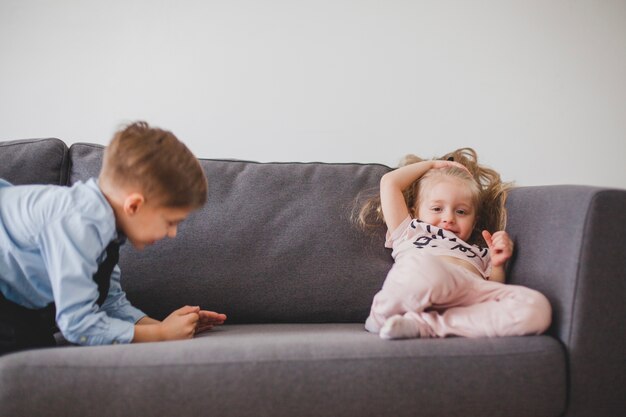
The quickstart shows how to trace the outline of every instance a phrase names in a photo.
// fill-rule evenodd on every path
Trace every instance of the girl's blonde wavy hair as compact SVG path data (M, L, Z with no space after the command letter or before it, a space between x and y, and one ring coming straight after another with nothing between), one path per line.
M483 246L487 246L481 234L482 230L493 232L504 229L506 225L506 213L505 204L508 191L512 188L512 183L503 182L499 174L494 170L478 163L478 156L472 148L460 148L441 157L432 159L447 160L452 160L465 166L471 174L471 178L464 170L454 167L445 168L437 170L430 170L403 191L405 202L413 217L415 217L414 209L420 197L420 190L430 182L439 178L452 176L468 182L468 186L472 192L477 214L475 227L467 243ZM373 230L384 224L384 219L381 207L380 194L364 200L366 201L359 205L354 215L354 222L364 230ZM423 161L420 157L411 154L404 157L400 163L401 166Z

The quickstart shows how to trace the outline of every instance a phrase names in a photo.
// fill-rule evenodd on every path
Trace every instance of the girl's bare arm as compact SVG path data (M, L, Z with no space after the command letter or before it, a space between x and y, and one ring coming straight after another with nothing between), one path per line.
M482 234L489 248L491 257L492 267L492 272L490 276L490 280L504 283L506 278L505 269L506 261L512 256L514 248L513 242L508 234L504 231L499 231L492 234L485 230Z
M399 226L409 213L409 209L406 205L403 194L403 191L411 185L415 181L423 176L428 170L432 169L441 168L452 165L465 169L465 167L457 162L437 160L428 160L415 163L401 167L384 175L381 179L380 184L380 188L381 206L386 224L389 230L393 230Z

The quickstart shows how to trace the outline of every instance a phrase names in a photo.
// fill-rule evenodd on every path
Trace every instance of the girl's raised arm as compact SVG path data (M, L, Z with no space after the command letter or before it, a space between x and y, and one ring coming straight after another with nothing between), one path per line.
M453 165L466 169L464 166L456 162L437 160L426 160L401 167L384 175L381 179L380 184L380 188L381 206L386 225L391 232L399 226L409 213L409 209L406 205L406 203L402 192L415 181L423 176L428 170L440 168Z
M393 231L399 226L409 213L409 209L406 204L403 194L403 191L435 165L435 161L421 161L397 169L386 174L381 178L380 187L381 206L383 214L388 230Z

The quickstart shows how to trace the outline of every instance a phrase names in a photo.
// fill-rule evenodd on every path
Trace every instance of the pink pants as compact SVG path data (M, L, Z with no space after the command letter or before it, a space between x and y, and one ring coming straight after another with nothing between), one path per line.
M396 263L388 275L381 289L374 298L370 314L365 323L365 328L371 332L378 333L387 319L394 315L401 315L416 321L421 329L425 329L430 337L443 337L451 335L470 337L516 336L542 333L549 327L551 320L551 307L545 296L534 290L524 287L483 280L478 274L473 273L459 265L430 257L420 257L421 259L410 260L401 267Z

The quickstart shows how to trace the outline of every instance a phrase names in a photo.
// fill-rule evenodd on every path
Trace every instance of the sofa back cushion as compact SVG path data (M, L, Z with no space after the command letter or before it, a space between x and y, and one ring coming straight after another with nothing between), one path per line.
M383 247L383 229L373 235L364 233L353 225L350 219L355 199L361 192L375 190L382 175L389 170L387 166L372 164L276 163L200 159L210 184L208 202L180 225L177 238L163 240L140 252L126 244L121 253L122 284L134 305L158 319L186 303L226 313L230 323L301 322L363 322L367 316L373 296L379 290L392 263L390 251ZM71 164L70 183L97 175L101 165L103 148L97 145L75 144L70 149Z
M48 139L38 139L20 140L0 142L0 177L16 185L27 184L46 184L65 185L67 180L68 158L68 149L64 142L58 139L52 138Z

